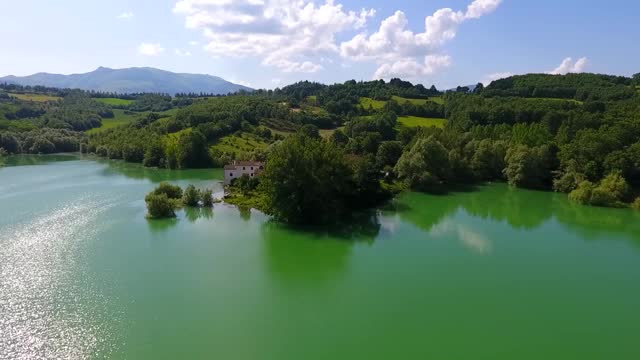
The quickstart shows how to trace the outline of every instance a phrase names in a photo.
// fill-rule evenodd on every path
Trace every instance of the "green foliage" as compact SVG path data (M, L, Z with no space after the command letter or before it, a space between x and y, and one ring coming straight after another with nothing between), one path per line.
M176 217L175 210L176 206L175 201L169 198L166 194L162 193L158 193L152 192L145 197L145 201L147 205L148 217L153 219L170 218Z
M174 169L179 169L203 167L210 165L211 161L208 152L207 142L205 136L200 132L189 128L174 134L169 135L166 141L166 147L167 167Z
M551 158L550 149L546 146L532 148L525 145L518 145L509 149L506 156L506 166L504 173L509 184L518 187L538 189L543 189L548 187L552 178L549 159Z
M161 182L157 188L152 191L152 194L158 195L165 194L169 199L178 200L182 199L183 195L183 191L179 186L171 184L167 182Z
M419 139L412 148L401 156L396 166L395 171L398 175L400 179L404 179L411 189L423 191L440 191L443 184L447 181L451 179L452 175L448 152L446 149L435 137L431 137Z
M233 186L238 189L243 195L247 195L256 190L260 183L259 177L251 177L247 174L243 174L241 177L234 179Z
M200 203L201 201L203 207L212 207L213 205L213 193L211 189L204 189L199 192L200 198Z
M634 92L628 85L632 85L632 80L624 77L584 73L582 74L569 74L562 76L542 74L534 74L514 76L494 81L483 91L483 96L514 96L540 98L553 98L574 99L583 101L588 100L621 100L635 96Z
M163 142L161 141L159 137L154 137L150 142L146 144L146 147L144 151L143 164L146 167L165 167L165 150Z
M581 174L574 171L568 171L564 173L560 177L554 180L553 185L553 189L558 192L569 193L576 189L581 182L585 181L585 177Z
M318 127L314 125L308 124L303 126L302 126L299 131L301 135L317 139L320 139L320 135Z
M640 197L637 197L631 205L632 208L636 210L640 210Z
M629 187L625 179L618 173L612 173L603 179L597 186L589 181L584 181L580 183L577 189L572 191L569 195L570 200L577 202L581 204L608 207L620 207L625 206L623 202L626 198L629 192Z
M64 97L62 101L57 102L55 107L51 110L46 112L40 119L43 127L58 128L80 131L88 130L93 128L100 127L102 118L114 118L113 112L107 105L98 102L92 99L86 94L80 91L73 91Z
M160 112L168 110L172 108L172 102L171 96L166 95L154 94L143 94L135 99L128 107L130 110L140 112L145 111L149 111Z
M182 198L182 202L184 206L194 207L198 206L200 198L201 197L199 192L195 187L194 185L189 185L184 191Z
M268 207L276 219L284 222L302 224L324 224L344 214L346 205L342 197L347 187L347 182L350 174L341 151L330 143L303 135L294 135L284 140L282 144L274 149L267 163L265 171L261 176L261 189L265 193Z
M608 194L615 201L621 202L625 200L630 190L628 184L622 175L618 172L607 175L607 176L602 180L596 190L600 190Z
M279 221L297 224L326 224L337 221L355 209L365 208L386 197L387 192L383 190L380 184L381 173L375 165L374 157L361 158L353 157L347 159L340 148L333 143L301 134L296 134L289 137L273 149L268 159L265 171L260 176L260 193L264 195L266 209Z
M349 137L340 129L336 129L331 135L330 134L329 141L337 145L342 146L346 145L349 141Z
M387 166L394 167L401 156L403 151L403 147L401 142L397 141L390 141L384 142L379 146L376 156L376 163L381 169Z
M570 200L584 205L591 204L592 195L595 188L595 186L591 181L585 180L580 183L576 189L572 191L569 195Z
M503 177L503 170L505 167L505 160L507 149L507 144L503 141L493 141L489 139L483 139L478 143L472 142L467 147L467 151L473 153L470 163L471 168L478 179L483 180L501 180Z

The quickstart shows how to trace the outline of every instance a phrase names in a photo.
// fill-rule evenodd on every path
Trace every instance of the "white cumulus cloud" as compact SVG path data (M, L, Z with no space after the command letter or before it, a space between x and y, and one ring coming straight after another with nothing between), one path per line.
M173 11L184 16L186 28L201 30L207 40L206 50L214 56L251 57L261 57L263 65L276 67L284 72L316 72L323 68L315 59L326 55L336 54L340 51L336 41L336 35L348 30L356 30L365 26L368 18L376 14L374 10L349 11L333 0L327 0L320 6L309 0L182 0L177 2Z
M457 34L459 26L466 21L479 18L492 12L501 4L502 0L475 0L467 7L466 11L455 11L450 8L439 9L425 19L425 31L421 33L415 33L408 29L408 21L404 12L398 11L393 15L382 21L378 30L370 35L362 33L357 35L348 41L341 43L340 52L343 57L355 61L369 61L378 63L378 69L375 74L374 78L386 78L396 76L413 77L431 74L441 68L451 65L451 57L441 54L441 47L446 43L454 39Z
M588 58L584 57L579 59L574 62L571 57L566 57L558 67L553 70L549 72L549 74L560 75L571 73L580 73L584 72L588 63Z
M159 55L165 51L161 44L157 43L141 43L138 48L138 53L142 55L149 56L155 56Z
M129 11L130 12L124 12L121 14L117 16L117 19L124 20L129 20L133 18L135 16L134 13Z

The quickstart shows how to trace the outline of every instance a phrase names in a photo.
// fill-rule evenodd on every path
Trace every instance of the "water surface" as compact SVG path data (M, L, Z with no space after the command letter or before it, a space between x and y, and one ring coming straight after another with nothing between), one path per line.
M138 165L65 155L43 157L11 157L0 171L0 358L112 358L151 359L200 358L239 359L367 359L412 358L455 359L640 359L640 216L633 211L592 208L569 204L564 195L510 189L502 184L483 187L479 191L442 196L405 193L392 204L342 230L325 233L292 229L272 223L266 215L219 204L212 210L181 211L176 220L146 221L144 195L164 179L183 186L191 183L221 191L221 170L170 171L144 169Z

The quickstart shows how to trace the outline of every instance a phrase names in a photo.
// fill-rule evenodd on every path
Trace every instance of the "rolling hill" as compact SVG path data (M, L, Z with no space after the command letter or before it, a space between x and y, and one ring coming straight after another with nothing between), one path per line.
M147 67L141 68L109 69L111 68L100 67L94 71L87 73L66 75L43 73L39 73L24 77L8 76L0 78L0 83L9 83L32 87L37 85L60 88L74 88L104 92L133 93L149 92L174 94L179 93L200 93L225 94L242 90L252 91L247 87L232 83L219 77L209 75L176 73Z

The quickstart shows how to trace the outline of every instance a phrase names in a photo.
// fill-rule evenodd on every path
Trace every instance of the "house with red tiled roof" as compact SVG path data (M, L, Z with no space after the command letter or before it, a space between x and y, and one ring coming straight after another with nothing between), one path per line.
M229 185L233 180L241 177L245 174L250 177L254 177L258 176L264 169L264 163L256 161L234 161L233 163L224 167L224 185Z

